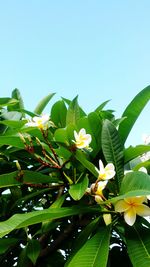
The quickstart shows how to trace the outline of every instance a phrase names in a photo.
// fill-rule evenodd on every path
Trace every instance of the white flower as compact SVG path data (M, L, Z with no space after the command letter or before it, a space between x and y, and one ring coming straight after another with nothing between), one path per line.
M131 226L135 223L136 219L136 214L143 217L148 216L150 215L150 208L142 203L146 200L146 198L142 196L138 196L136 197L132 197L126 198L123 200L119 200L115 205L115 211L118 212L124 212L124 218L127 224Z
M46 130L51 126L50 118L48 114L45 114L41 116L36 116L32 118L32 121L29 121L27 124L26 122L26 126L33 127L38 127L39 129Z
M113 164L111 163L109 163L104 167L103 163L100 159L99 162L99 171L96 167L96 169L98 173L98 180L108 180L114 177L116 172L115 173L115 168Z
M89 144L91 143L92 139L90 134L86 134L86 132L84 128L80 129L80 130L78 134L75 130L74 133L75 142L73 139L73 141L75 144L77 148L81 149L85 148L89 148Z
M94 195L95 200L97 203L101 203L99 202L103 201L103 194L102 192L106 186L108 182L109 181L100 181L96 183L93 183L90 188L88 188L87 192L90 194Z

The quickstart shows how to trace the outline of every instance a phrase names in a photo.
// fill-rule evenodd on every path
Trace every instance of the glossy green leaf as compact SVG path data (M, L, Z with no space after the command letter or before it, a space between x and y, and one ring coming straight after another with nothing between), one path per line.
M102 109L103 111L103 109L107 104L110 100L106 100L108 101L105 101L98 106L95 110L95 112L99 113Z
M120 141L119 135L115 127L110 121L106 120L105 120L103 125L102 132L102 148L105 158L108 163L113 163L115 167L116 174L115 179L118 190L119 190L122 179L124 175L124 170L123 153L123 149L122 145Z
M95 219L91 222L83 229L79 235L75 240L73 246L71 254L65 265L65 267L68 267L69 264L72 259L77 252L77 251L81 249L81 247L85 244L89 237L90 237L97 227L99 222L99 218L97 218Z
M4 107L5 106L9 106L14 105L18 103L18 100L11 98L8 97L4 98L0 98L0 108Z
M78 121L80 117L80 109L78 103L78 96L74 98L71 102L67 111L66 119L66 123L67 125L72 124L76 125L76 124Z
M84 152L77 150L75 154L75 158L87 169L97 178L98 178L98 174L94 165L87 159L85 154L84 153Z
M75 255L70 262L68 266L69 267L79 267L77 266L84 267L98 267L98 266L102 267L106 267L107 265L108 256L109 250L110 230L110 227L107 227L103 228L99 228L99 232L97 233L83 245L83 246Z
M66 119L67 109L63 100L59 100L61 101L57 101L52 107L51 112L51 119L54 123L57 126L63 128L66 126Z
M66 98L62 97L63 101L69 106L71 102L72 101ZM86 116L86 114L82 108L80 107L79 106L80 112L80 117Z
M135 190L141 191L139 190L145 191L143 190L147 191L149 190L150 192L150 176L146 174L143 172L138 171L134 171L134 172L127 173L124 178L122 182L120 190L120 194L124 194Z
M39 102L34 111L34 113L41 114L46 106L55 94L56 93L51 93L53 94L50 94L46 96Z
M133 159L139 156L142 156L142 154L150 151L150 145L138 145L135 147L130 146L129 148L125 149L124 154L124 162L127 163Z
M94 213L94 209L92 209L84 207L85 208L81 207L81 208L74 206L75 207L65 208L61 208L45 209L41 211L36 211L30 212L23 214L16 214L7 220L2 222L0 222L0 238L4 236L9 233L15 229L23 228L28 226L31 225L46 221L49 219L50 220L58 219L70 216L88 212L93 211Z
M6 187L17 186L15 185L31 184L48 183L57 183L59 180L55 177L51 177L47 175L45 175L39 172L34 171L22 170L22 172L16 171L10 173L2 174L0 176L0 188Z
M83 196L84 195L86 190L88 186L89 180L87 176L84 176L83 178L79 180L79 182L70 186L69 193L71 197L75 200L80 200Z
M122 142L125 143L126 140L134 124L142 111L150 99L150 86L149 86L144 89L138 94L135 97L127 107L124 112L122 116L127 118L119 125L119 133L121 137Z
M24 105L23 100L21 96L20 92L16 87L12 92L12 98L17 100L18 101L15 105L11 106L8 107L8 109L9 111L16 110L24 109Z
M8 145L23 149L24 147L24 145L21 139L19 138L21 137L15 136L1 136L0 139L0 145Z
M39 241L34 239L32 239L28 241L28 244L26 248L26 252L29 259L31 260L34 265L35 265L35 264L40 253L41 248L40 245Z
M129 256L133 265L133 267L149 267L150 265L150 229L136 225L132 226L134 227L126 227L126 236L127 248Z
M18 239L16 238L2 238L4 239L0 239L0 254L2 254L6 252L11 246L15 245L18 241Z
M0 122L0 123L13 128L20 128L24 126L27 122L26 120L21 120L23 121L19 120L21 121L9 120L4 120Z

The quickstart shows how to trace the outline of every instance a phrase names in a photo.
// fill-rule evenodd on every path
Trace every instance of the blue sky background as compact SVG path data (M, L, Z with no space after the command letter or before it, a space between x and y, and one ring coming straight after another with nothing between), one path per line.
M116 115L120 116L127 105L139 91L150 84L150 0L128 0L124 1L116 0L111 1L91 0L57 0L53 1L49 0L12 0L0 1L0 96L10 96L12 90L16 87L20 90L25 102L26 109L33 110L39 100L50 92L56 92L55 101L62 96L72 99L78 94L79 96L79 102L86 111L90 112L105 100L113 99L107 106L116 110ZM150 133L150 126L149 122L150 110L150 105L147 106L139 120L137 122L128 141L134 145L140 142L142 133Z

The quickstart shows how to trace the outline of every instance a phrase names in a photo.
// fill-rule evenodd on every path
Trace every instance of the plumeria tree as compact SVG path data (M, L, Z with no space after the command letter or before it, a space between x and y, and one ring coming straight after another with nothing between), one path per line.
M45 114L44 109L55 94L50 94L44 98L40 102L32 112L25 109L20 93L18 89L13 90L12 97L0 98L0 219L0 266L37 267L53 267L57 266L74 267L131 267L150 267L150 261L150 175L150 136L144 136L144 144L126 147L126 141L133 126L143 109L150 99L150 87L146 87L132 100L123 113L122 117L116 119L112 110L106 109L107 101L99 105L95 110L87 115L79 105L77 97L71 100L63 98L52 105L49 112Z

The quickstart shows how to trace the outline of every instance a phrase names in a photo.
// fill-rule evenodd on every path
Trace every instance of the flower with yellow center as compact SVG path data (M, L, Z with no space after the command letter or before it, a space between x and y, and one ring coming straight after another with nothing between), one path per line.
M136 219L136 214L143 217L148 216L150 216L150 208L142 203L146 200L146 197L142 196L138 196L136 197L132 197L126 198L123 200L119 200L115 205L115 211L118 212L124 212L124 218L126 223L131 226L135 223Z
M99 203L102 201L103 201L103 194L102 192L106 186L108 181L100 181L96 183L93 183L90 188L88 188L87 192L90 194L94 195L95 199L96 202Z
M49 121L50 119L48 114L44 114L44 115L38 117L38 116L33 117L31 122L30 120L26 125L26 126L33 127L37 127L42 130L47 130L51 125L50 121Z
M96 167L96 169L98 173L98 180L108 180L114 177L115 175L115 168L113 164L112 163L108 163L106 166L105 168L103 164L103 163L100 159L99 161L99 171Z
M75 143L76 147L80 149L87 148L88 150L89 146L90 142L91 144L92 139L90 134L86 134L86 132L84 128L80 129L79 133L78 134L75 130L74 133L75 141L72 141Z

